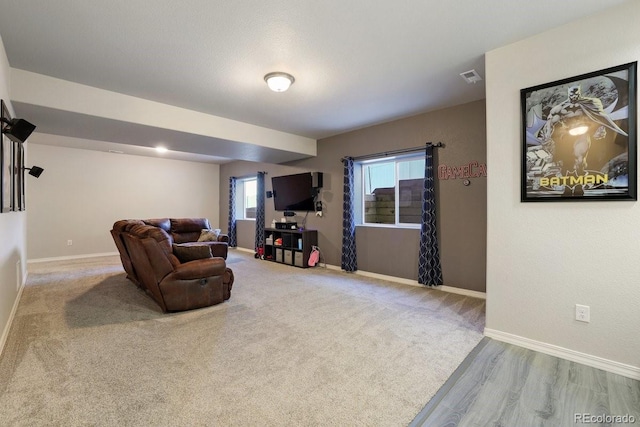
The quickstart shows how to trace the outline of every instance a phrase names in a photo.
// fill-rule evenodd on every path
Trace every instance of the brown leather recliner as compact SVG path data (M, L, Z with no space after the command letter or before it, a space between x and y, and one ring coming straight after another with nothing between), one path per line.
M174 243L187 246L196 244L199 245L205 244L210 246L213 256L218 257L227 258L228 250L228 235L221 233L215 241L197 242L202 230L211 230L210 224L207 218L159 218L157 219L148 219L142 220L145 224L159 227L171 235Z
M162 228L146 224L141 220L122 220L115 223L111 232L119 252L127 277L139 287L147 292L160 306L164 312L181 311L205 307L220 303L230 298L230 293L234 279L232 270L226 267L225 259L221 257L204 258L182 263L173 253L173 237Z

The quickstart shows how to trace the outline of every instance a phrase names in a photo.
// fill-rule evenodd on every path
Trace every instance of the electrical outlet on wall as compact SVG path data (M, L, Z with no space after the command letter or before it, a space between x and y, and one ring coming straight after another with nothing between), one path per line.
M67 246L72 246L73 243L71 239L67 240Z
M586 322L590 322L590 307L585 305L576 304L575 309L575 318L577 321Z

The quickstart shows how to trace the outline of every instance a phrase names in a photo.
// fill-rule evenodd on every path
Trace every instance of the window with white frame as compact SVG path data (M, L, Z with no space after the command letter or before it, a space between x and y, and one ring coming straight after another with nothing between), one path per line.
M247 178L242 178L237 180L236 191L236 213L237 219L256 219L257 193L257 181L256 177L249 177Z
M422 198L425 163L424 155L388 159L387 158L373 161L366 161L361 163L362 179L362 224L381 224L411 226L418 226L421 221Z

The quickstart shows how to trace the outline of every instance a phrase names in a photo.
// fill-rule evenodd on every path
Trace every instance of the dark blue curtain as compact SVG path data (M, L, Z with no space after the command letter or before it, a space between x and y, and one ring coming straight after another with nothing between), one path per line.
M228 235L229 239L228 244L229 247L237 247L236 222L236 177L229 177L229 207L228 230Z
M430 286L435 286L442 285L443 281L437 237L435 187L434 175L433 146L429 144L426 148L425 163L425 173L423 189L422 220L421 227L418 272L418 283Z
M354 210L354 162L353 158L346 158L342 160L344 164L343 207L343 228L342 251L341 268L349 273L357 270L356 239L355 215Z
M255 250L264 244L265 228L265 176L266 172L258 172L257 177L256 216L255 221L256 225L255 236Z

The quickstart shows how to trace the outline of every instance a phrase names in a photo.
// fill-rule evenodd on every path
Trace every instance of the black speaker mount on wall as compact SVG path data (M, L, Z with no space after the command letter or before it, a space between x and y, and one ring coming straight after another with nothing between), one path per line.
M23 119L17 118L9 119L3 118L2 121L6 126L3 128L2 132L10 139L16 142L24 143L34 130L35 130L36 126Z
M36 178L37 178L43 173L44 169L38 166L34 166L36 165L33 166L29 168L26 167L23 169L28 170L29 170L29 175L33 176Z

